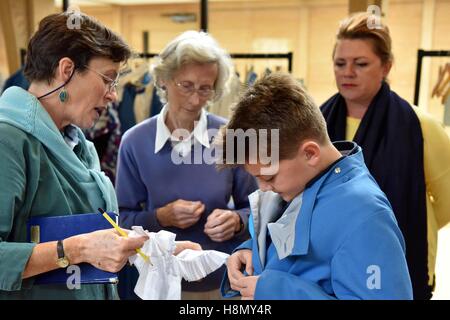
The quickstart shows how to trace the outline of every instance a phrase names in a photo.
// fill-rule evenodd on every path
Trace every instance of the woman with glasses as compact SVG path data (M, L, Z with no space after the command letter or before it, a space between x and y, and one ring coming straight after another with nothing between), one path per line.
M126 227L139 225L150 231L167 230L176 233L179 240L189 240L197 242L205 249L217 250L229 253L244 240L248 237L247 226L249 207L247 196L257 188L255 180L242 169L230 169L218 172L214 164L205 160L204 154L211 150L214 131L226 123L224 119L206 112L204 108L208 102L221 98L230 75L231 65L230 57L216 42L211 36L202 32L188 31L173 39L161 52L153 69L154 79L160 98L165 105L160 114L137 125L125 133L120 147L116 183L116 189L121 215L121 223ZM182 299L219 299L220 295L218 289L225 268L221 268L201 281L192 283L183 283ZM121 282L129 285L130 290L134 285L136 276L128 272L129 279ZM130 298L130 291L124 288L123 296ZM230 198L235 203L230 207Z
M86 140L80 128L91 128L110 102L116 99L115 88L120 65L130 57L129 47L115 34L88 16L79 14L80 28L71 30L67 26L70 13L51 15L43 19L28 46L25 74L31 85L27 91L15 86L7 89L0 98L0 152L2 156L2 167L0 177L0 299L110 299L118 297L116 286L111 284L81 284L79 289L70 290L66 283L40 285L34 284L35 276L70 265L88 263L102 270L116 272L126 264L128 257L135 254L135 249L142 247L147 237L123 238L112 229L97 231L54 241L36 244L27 242L27 222L30 218L40 216L60 216L94 212L100 207L110 211L118 211L116 196L111 182L100 169L98 157L92 144Z

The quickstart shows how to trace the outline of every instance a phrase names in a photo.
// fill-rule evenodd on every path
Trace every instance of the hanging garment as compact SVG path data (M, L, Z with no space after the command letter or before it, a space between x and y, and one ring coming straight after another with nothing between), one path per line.
M121 139L121 131L119 117L117 109L118 105L116 104L111 104L107 111L102 113L99 120L92 128L84 130L87 139L93 142L99 157L101 169L110 179L114 185L115 180L118 151Z
M134 104L138 89L136 86L128 82L124 87L123 96L118 109L119 118L122 130L122 133L124 133L136 124L136 120L134 110Z
M8 88L13 86L17 86L22 88L27 91L30 85L23 72L23 68L20 68L20 69L9 77L6 81L3 88L3 92Z
M252 71L251 73L250 71L248 78L247 77L247 82L248 86L252 86L256 81L258 77L256 73Z
M450 126L450 97L449 95L446 99L444 107L444 121L443 121L445 126Z
M151 106L153 95L153 86L151 73L147 72L140 81L140 86L144 87L142 92L136 95L134 106L135 119L137 124L151 117Z
M242 91L245 90L245 86L241 84L241 83L237 74L234 74L227 83L222 97L216 101L209 102L206 108L208 112L210 112L221 117L228 119L230 116L232 106L236 103Z
M154 91L153 78L145 64L135 71L131 71L128 75L124 76L124 86L118 87L118 100L121 101L119 105L119 115L121 122L123 133L133 126L151 117L152 116L151 107L153 101Z
M160 113L164 105L163 104L160 99L159 95L157 94L157 90L155 86L153 88L152 101L151 99L150 111L151 117L152 117Z

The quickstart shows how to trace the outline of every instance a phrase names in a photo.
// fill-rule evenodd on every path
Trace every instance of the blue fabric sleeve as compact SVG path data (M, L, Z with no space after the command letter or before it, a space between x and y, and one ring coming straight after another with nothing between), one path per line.
M318 284L302 279L296 275L286 272L275 270L264 270L259 277L256 285L254 297L255 300L332 300L337 298L326 293Z
M241 294L239 292L232 289L231 288L227 272L227 269L225 269L224 275L221 283L220 290L223 297L228 298L234 297ZM239 250L247 249L252 250L252 239L249 239L243 243L234 250L233 249L233 253Z
M159 232L162 228L156 218L156 210L148 211L144 211L144 205L147 198L147 191L143 182L141 181L137 165L132 154L128 148L131 144L127 143L126 134L119 149L116 182L116 191L120 213L120 223L121 227L129 229L133 226L141 226L149 231L154 232Z

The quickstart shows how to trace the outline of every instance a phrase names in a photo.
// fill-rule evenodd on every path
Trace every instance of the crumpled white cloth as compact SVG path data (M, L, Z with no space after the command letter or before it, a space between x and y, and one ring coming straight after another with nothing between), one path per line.
M203 250L201 251L188 249L184 250L176 256L172 255L176 247L175 234L167 231L162 230L157 233L145 231L141 226L134 226L128 236L135 237L146 234L149 238L141 249L143 253L150 257L151 263L145 262L143 258L137 254L129 258L129 262L135 265L139 273L139 277L136 285L134 291L141 299L148 300L181 300L181 279L183 278L188 281L196 281L205 277L210 273L216 270L224 264L229 255L225 253L213 250Z

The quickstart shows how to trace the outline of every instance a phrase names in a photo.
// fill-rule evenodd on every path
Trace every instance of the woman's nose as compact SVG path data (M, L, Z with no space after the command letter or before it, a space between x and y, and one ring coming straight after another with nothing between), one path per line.
M200 104L201 100L200 102L201 99L197 91L194 91L189 97L188 101L193 105L197 105Z
M355 75L354 69L353 65L349 64L347 64L344 68L343 74L347 77L351 77Z
M108 91L105 97L107 100L107 102L116 102L118 99L117 91L115 90L111 90L113 91Z

